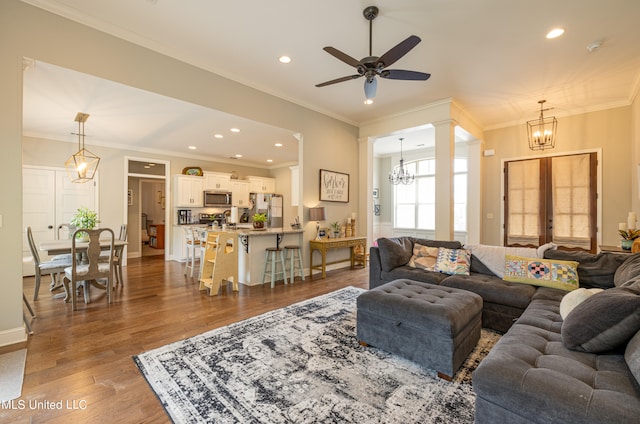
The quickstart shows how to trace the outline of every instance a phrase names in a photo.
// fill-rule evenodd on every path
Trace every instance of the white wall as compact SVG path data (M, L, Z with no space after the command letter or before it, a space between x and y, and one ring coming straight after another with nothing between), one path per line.
M0 1L0 127L0 142L4 148L0 159L0 197L2 201L0 208L3 224L0 228L0 267L3 271L3 296L0 300L0 345L18 341L24 337L22 318L21 236L22 204L21 180L22 152L22 57L28 57L218 110L303 134L305 147L302 160L305 215L307 207L317 205L318 169L325 168L356 175L358 168L353 159L357 157L357 128L345 123L184 63L33 7L16 0ZM120 226L125 198L122 193L124 175L122 154L96 149L95 153L101 157L101 205L110 204L110 208L100 211L105 225ZM345 215L357 206L358 186L353 184L351 205L329 206L331 213ZM184 166L198 164L189 160L171 159L171 174L179 173ZM64 154L60 155L59 164L64 163ZM307 232L305 240L310 238L312 231ZM125 152L130 155L141 156L133 152Z

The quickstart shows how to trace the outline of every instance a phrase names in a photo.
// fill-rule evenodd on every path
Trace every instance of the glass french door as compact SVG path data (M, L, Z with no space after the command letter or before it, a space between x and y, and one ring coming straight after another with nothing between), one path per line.
M505 246L538 246L552 241L564 249L596 252L597 216L597 153L580 154L530 159L506 162L504 171L505 179Z

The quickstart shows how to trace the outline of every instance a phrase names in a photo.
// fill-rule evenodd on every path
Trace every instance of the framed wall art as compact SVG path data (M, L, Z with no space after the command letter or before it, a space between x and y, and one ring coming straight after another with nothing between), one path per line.
M325 201L340 202L349 203L349 174L320 169L319 181L319 201Z

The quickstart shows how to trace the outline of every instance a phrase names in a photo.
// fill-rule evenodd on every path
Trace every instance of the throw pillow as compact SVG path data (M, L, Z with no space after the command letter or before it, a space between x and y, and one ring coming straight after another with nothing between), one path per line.
M629 281L634 279L640 276L640 254L633 254L628 257L617 269L614 275L613 279L615 286L619 287L623 285Z
M413 252L413 241L407 237L399 237L397 238L382 238L378 239L378 244L382 270L388 272L397 267L402 266L407 264L411 257Z
M439 247L432 247L424 246L418 243L414 243L413 254L407 265L411 267L417 268L430 271L434 271L434 269L438 255Z
M470 263L470 252L464 249L451 249L440 247L438 250L438 254L434 270L441 273L452 275L469 275Z
M580 285L581 287L590 288L601 288L606 289L614 287L614 275L619 266L622 264L628 255L624 255L608 253L593 254L588 252L578 251L552 250L546 250L543 257L547 259L571 261L575 261L579 263L577 267Z
M538 286L549 287L568 291L572 291L579 287L577 269L578 263L571 261L561 261L537 258L529 258L517 256L506 255L506 263L504 277L505 281L530 284Z
M590 297L580 304L567 316L562 325L561 334L564 345L569 349L586 352L597 353L610 351L626 344L640 328L640 287L630 286L609 289Z
M563 296L560 305L560 314L563 320L566 319L567 315L577 306L585 300L591 296L604 290L602 289L593 289L579 288L572 291Z

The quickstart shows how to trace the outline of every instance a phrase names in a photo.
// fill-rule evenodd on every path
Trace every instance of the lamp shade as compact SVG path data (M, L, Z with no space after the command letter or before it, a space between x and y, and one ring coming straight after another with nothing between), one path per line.
M377 84L377 80L374 76L370 78L368 76L364 83L364 86L365 98L369 100L373 99L376 95Z
M314 208L310 208L309 211L309 216L311 221L322 221L326 220L325 209L324 207L316 207Z

